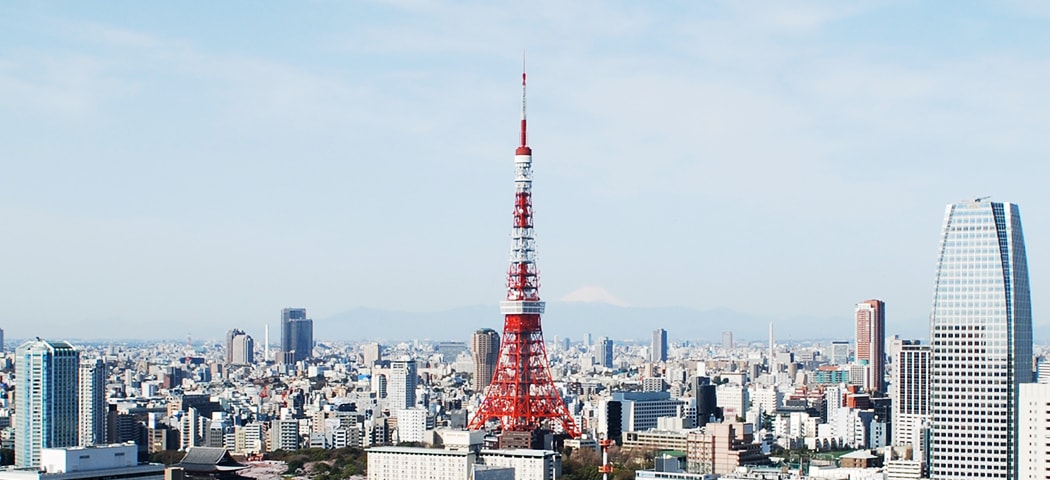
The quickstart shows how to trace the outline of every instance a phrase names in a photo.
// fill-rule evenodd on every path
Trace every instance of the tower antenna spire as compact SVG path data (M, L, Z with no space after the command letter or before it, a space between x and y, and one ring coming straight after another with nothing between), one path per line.
M521 115L520 148L527 148L527 127L526 104L526 61L525 52L523 49L522 64L522 96Z

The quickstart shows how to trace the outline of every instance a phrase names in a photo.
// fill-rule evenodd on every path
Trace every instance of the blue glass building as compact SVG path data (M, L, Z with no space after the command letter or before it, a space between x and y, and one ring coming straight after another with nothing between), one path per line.
M931 454L930 477L934 479L979 478L1017 479L1018 394L1019 384L1033 381L1032 362L1032 325L1028 271L1018 205L978 199L947 206L940 245L931 318Z
M36 339L23 344L16 349L15 429L15 463L17 467L34 467L39 465L40 448L76 446L78 441L79 352L66 341L49 341Z

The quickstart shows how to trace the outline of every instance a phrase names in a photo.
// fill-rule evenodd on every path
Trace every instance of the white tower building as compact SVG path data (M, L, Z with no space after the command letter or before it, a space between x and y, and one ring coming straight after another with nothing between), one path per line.
M414 360L409 360L405 361L392 361L388 384L388 396L390 412L412 408L415 404L416 398L415 392L417 384L417 367Z
M893 444L899 446L912 445L914 453L913 458L920 459L924 458L923 426L930 421L930 363L931 351L929 345L921 345L918 340L899 340L892 363L890 396L892 400L892 431Z
M947 205L940 244L931 321L931 479L983 478L1015 479L1018 475L1018 400L1019 384L1032 382L1032 324L1028 270L1018 205L977 200Z
M231 365L250 365L254 364L254 340L251 336L240 330L232 330L233 334L229 336L228 341L227 362Z
M106 402L105 398L106 368L105 364L100 358L82 360L79 366L79 446L106 445Z

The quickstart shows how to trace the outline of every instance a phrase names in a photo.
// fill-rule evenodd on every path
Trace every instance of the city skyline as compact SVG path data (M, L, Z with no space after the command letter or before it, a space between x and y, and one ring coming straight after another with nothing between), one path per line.
M1037 4L966 5L946 13L932 5L734 5L524 4L502 8L480 4L407 3L394 4L281 6L249 12L228 4L205 16L193 7L145 6L13 5L0 21L0 89L0 124L11 137L0 146L0 218L15 234L0 257L3 326L13 338L149 333L144 325L173 325L166 337L220 337L228 328L260 326L285 305L308 305L323 339L324 319L360 307L419 312L492 304L494 313L462 329L497 328L506 250L506 154L517 97L505 87L517 76L522 46L529 50L533 129L542 179L536 212L546 300L599 301L614 305L733 310L777 319L777 331L828 330L829 322L850 323L850 305L861 297L887 301L887 335L927 321L936 245L930 240L943 203L986 195L1025 207L1030 244L1047 244L1050 206L1038 182L1050 169L1043 161L1047 95L1041 88L1050 60L1040 48L1050 13ZM1036 293L1048 264L1037 250L1029 262ZM412 273L422 265L448 276L441 286ZM551 314L544 329L555 334L571 319ZM1010 178L972 173L993 164ZM1035 301L1036 339L1046 310ZM441 215L417 213L437 201ZM898 20L936 17L939 25ZM615 223L618 234L597 236ZM793 317L820 319L811 327ZM662 324L675 339L677 324Z

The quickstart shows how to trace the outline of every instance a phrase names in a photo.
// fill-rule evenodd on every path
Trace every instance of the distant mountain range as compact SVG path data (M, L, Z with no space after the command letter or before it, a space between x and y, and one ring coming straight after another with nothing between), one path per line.
M774 334L778 342L806 340L850 340L854 336L852 317L815 317L771 318L743 313L727 309L699 310L683 307L630 307L599 303L563 302L548 302L543 321L544 337L550 341L555 336L579 341L589 332L594 339L603 336L619 340L634 339L648 343L652 330L666 328L670 341L721 342L722 331L732 331L737 343L748 341L767 342L770 321L774 321ZM462 307L434 312L410 312L361 308L314 320L315 338L347 341L364 340L397 340L428 339L436 341L468 341L474 331L481 328L491 328L502 332L503 318L496 305Z

